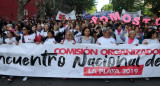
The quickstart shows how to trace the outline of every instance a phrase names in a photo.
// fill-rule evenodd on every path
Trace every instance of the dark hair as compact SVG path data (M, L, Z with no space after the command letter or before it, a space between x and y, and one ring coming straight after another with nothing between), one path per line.
M120 26L123 26L121 24L117 24L115 25L116 29Z
M101 21L100 22L103 26L103 22Z
M154 30L150 31L147 35L147 39L153 38L152 37L152 35L156 33L158 33Z
M58 27L63 28L63 23L61 22L62 21L58 22L58 26L60 22L61 23L61 26Z
M86 29L89 29L90 31L89 37L90 36L92 35L92 32L90 28L88 27L87 27L83 29L82 32L82 36L86 35L84 33Z
M113 27L113 25L112 24L108 24L107 27Z
M30 27L26 26L22 28L26 28L26 29L30 31L27 33L32 34L33 32Z
M99 25L96 29L97 31L97 29L101 29L101 27Z
M12 31L8 30L6 31L9 31L11 33L14 38L14 33Z
M53 37L54 35L54 31L50 30L47 32L50 33L48 32L52 33Z

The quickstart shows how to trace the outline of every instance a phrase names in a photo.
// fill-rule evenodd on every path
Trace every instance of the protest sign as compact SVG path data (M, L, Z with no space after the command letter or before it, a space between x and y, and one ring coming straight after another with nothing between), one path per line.
M85 44L74 44L76 45L68 44L69 45L62 44L64 45L58 44L43 45L29 44L21 44L17 46L15 45L5 45L5 44L0 46L0 74L3 75L25 76L40 77L59 77L64 78L62 77L71 78L129 78L150 77L160 77L160 48L159 44L143 45L136 46L132 45L105 45L89 44L91 45Z

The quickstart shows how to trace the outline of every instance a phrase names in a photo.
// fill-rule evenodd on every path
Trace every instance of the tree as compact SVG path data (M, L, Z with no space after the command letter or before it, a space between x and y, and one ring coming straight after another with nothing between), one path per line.
M46 4L45 0L38 0L40 1L35 0L35 4L38 9L38 10L37 14L39 19L43 21L44 19L45 21L45 8Z
M112 11L113 11L113 4L106 4L108 5L104 5L101 9L101 10Z
M18 21L22 21L24 18L24 7L31 1L29 0L17 0L19 8L18 9Z
M68 13L72 11L72 10L76 10L76 13L79 14L83 13L83 11L90 10L91 10L94 5L95 7L95 0L63 0L62 4L59 10L60 10L65 13Z
M145 8L145 10L144 15L149 16L153 16L153 15L152 11L151 10L150 12L151 8Z
M133 10L135 0L112 0L113 8L113 10L117 11L121 13L122 9L125 9L127 11L132 11L132 8Z
M90 10L94 7L92 6L95 6L95 0L38 0L40 1L36 0L35 0L35 4L38 9L38 13L39 19L43 21L45 18L45 16L51 16L57 14L57 13L59 10L63 12L64 13L68 13L72 11L73 10L75 10L77 14L79 14L83 12L85 10Z
M88 13L94 14L97 10L95 6L94 7L93 5L91 10L87 10Z
M149 4L153 7L150 9L153 13L158 13L159 10L160 12L160 0L144 0L145 5Z

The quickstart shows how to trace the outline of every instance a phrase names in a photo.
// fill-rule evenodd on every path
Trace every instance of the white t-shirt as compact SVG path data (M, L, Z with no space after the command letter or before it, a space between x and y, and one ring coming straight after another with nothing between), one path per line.
M135 38L134 39L132 43L133 45L138 44L139 44L139 40ZM129 44L128 40L130 39L127 37L126 36L124 44Z
M149 44L155 43L159 43L159 41L156 37L155 39L144 39L142 43L143 45L145 41L146 42Z
M41 36L47 37L47 33L49 32L43 32L43 35Z
M59 32L64 32L65 30L65 28L61 28L60 27Z
M77 43L78 40L81 36L81 32L78 32L74 37Z
M73 29L70 29L70 32L75 32L77 30Z
M114 38L111 37L109 38L100 37L100 39L99 37L96 43L99 44L100 42L101 45L114 44L116 43Z
M23 36L23 35L24 34L20 34L21 36L20 44L21 43L23 43L23 38L24 36L24 42L27 43L34 43L35 35L35 33L32 34Z
M12 37L12 39L6 38L5 41L7 44L11 42L12 43L16 43L16 41L15 37Z
M59 32L60 31L54 31L54 36L56 36Z
M51 44L55 43L55 39L53 38L49 38L45 40L44 44Z
M37 31L36 30L36 34L39 35L39 33L42 37L43 36L44 30L39 31L41 32Z
M116 36L116 43L123 43L123 41L120 37L120 35L123 31L122 29L119 35L117 30L114 31L116 32L114 32Z
M68 41L67 39L63 39L62 42L65 44L72 44L77 42L74 40L72 40Z

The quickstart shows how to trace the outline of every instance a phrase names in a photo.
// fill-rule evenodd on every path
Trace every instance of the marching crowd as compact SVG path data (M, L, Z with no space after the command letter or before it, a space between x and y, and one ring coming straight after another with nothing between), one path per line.
M81 19L73 20L72 19L57 21L51 18L43 21L37 20L38 19L32 17L24 21L13 22L13 21L6 22L5 20L1 19L0 20L0 44L8 44L12 45L16 44L17 45L21 43L26 43L47 44L58 44L56 43L65 44L73 44L77 43L88 44L94 44L103 45L114 44L118 45L123 44L130 44L138 46L140 44L149 44L160 43L160 26L156 26L155 24L155 20L151 20L150 22L146 24L142 21L139 26L134 25L131 23L124 23L124 22L120 20L114 21L109 20L108 22L104 23L103 21L97 20L97 23L90 22L90 20ZM12 81L13 77L11 75L8 81ZM22 80L26 81L28 77L26 77Z

